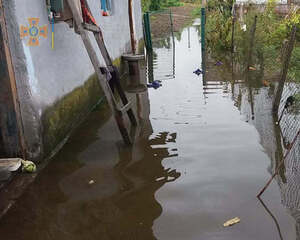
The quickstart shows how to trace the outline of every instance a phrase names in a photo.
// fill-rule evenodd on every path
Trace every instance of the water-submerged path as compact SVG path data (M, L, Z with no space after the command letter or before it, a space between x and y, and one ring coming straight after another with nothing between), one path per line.
M268 99L255 98L262 103L254 111L246 91L238 83L233 90L229 83L208 79L207 85L203 87L202 78L192 73L201 63L201 53L197 25L186 29L176 38L175 72L169 73L161 72L166 56L170 56L170 39L154 50L154 78L169 79L162 81L162 87L156 90L152 89L138 97L139 116L142 130L132 149L123 146L118 132L106 109L97 109L77 131L24 195L0 222L0 239L11 240L45 240L49 239L70 240L122 240L147 239L174 240L195 240L234 239L253 240L280 239L276 224L255 196L269 177L272 164L267 147L272 141L272 122L262 107L269 108ZM263 196L264 201L278 221L283 239L292 240L296 239L295 221L281 203L281 196L278 184L274 181ZM241 218L241 222L229 228L223 228L222 223L236 216ZM253 126L259 126L263 125L260 132ZM265 89L255 89L264 95ZM249 112L255 116L254 121L249 116ZM99 112L103 120L99 123Z

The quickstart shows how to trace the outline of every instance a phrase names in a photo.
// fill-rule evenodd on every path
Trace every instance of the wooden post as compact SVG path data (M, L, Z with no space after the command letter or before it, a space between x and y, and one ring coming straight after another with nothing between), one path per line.
M285 51L284 52L283 63L281 71L281 74L279 82L273 103L273 112L276 113L278 112L282 95L283 90L286 79L287 74L292 52L294 47L296 35L297 28L296 25L294 25Z
M236 18L235 13L235 4L233 7L232 23L232 29L231 44L231 52L234 53L234 39L235 23Z
M175 40L174 31L173 18L171 8L170 11L170 21L171 25L172 41L173 56L172 60L173 62L172 66L173 64L173 78L175 78Z
M0 86L0 125L1 133L3 141L2 143L7 157L13 157L22 154L24 159L26 156L26 147L22 122L19 102L13 66L9 47L8 42L8 35L6 26L4 9L3 7L2 0L0 0L0 68Z
M257 20L257 16L254 17L254 22L251 28L250 35L250 41L248 54L248 58L247 71L248 71L250 66L252 63L252 56L254 44L255 35Z
M144 27L145 35L146 41L145 39L146 45L146 47L148 51L152 51L152 43L151 34L150 17L149 12L146 12L144 15Z
M128 0L128 6L129 20L130 34L131 38L131 42L132 54L136 54L136 44L135 35L134 24L133 9L132 4L132 0Z
M206 19L205 4L202 4L201 13L201 47L202 51L205 51L205 23ZM203 2L205 2L204 0Z

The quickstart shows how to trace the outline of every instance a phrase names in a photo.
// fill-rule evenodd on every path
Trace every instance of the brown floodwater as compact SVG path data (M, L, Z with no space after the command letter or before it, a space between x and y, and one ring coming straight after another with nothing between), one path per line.
M271 175L278 160L278 152L285 150L278 146L279 136L270 113L271 105L270 90L264 87L253 88L241 79L233 82L230 70L223 66L211 66L204 85L202 77L192 73L201 65L201 51L197 26L191 26L176 36L174 49L170 38L156 43L148 73L149 79L162 80L162 86L158 89L151 89L147 92L130 96L136 103L140 127L136 134L136 141L132 147L125 147L115 124L105 106L101 106L91 113L88 118L74 133L63 148L40 174L35 181L0 222L0 240L7 240L136 240L158 239L163 240L251 240L295 240L300 238L298 216L300 189L297 179L297 171L289 172L287 168L274 180L262 197L264 205L255 197ZM238 216L242 222L224 229L223 222ZM299 159L296 151L291 161ZM287 191L289 186L293 186L291 191Z

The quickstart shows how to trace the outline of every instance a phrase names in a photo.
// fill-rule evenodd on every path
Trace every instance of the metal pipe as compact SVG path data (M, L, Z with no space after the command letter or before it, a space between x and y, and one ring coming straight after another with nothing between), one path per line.
M134 25L134 21L132 5L132 0L128 0L128 5L129 21L130 30L131 42L132 54L136 54L136 45L135 38Z

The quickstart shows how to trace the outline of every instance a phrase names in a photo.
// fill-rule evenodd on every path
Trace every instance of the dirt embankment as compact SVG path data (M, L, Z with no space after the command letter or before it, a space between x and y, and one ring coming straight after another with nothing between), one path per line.
M173 26L174 32L179 32L182 28L190 23L191 23L194 18L193 14L192 13L195 8L197 8L197 5L191 4L186 3L184 6L176 7L172 7L170 8L172 13L173 19ZM153 38L161 38L167 36L171 33L171 28L170 15L168 14L168 10L164 11L166 12L159 13L155 13L151 14L151 31Z

